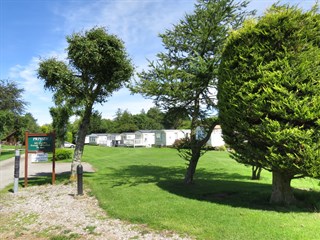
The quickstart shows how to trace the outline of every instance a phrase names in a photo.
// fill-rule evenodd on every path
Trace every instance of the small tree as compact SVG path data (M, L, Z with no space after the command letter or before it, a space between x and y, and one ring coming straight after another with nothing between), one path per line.
M228 34L229 28L237 28L242 22L248 12L241 10L247 6L247 1L241 2L231 0L198 0L193 13L185 15L184 19L179 22L172 30L167 30L164 34L160 34L165 50L157 55L158 59L154 62L150 62L150 70L142 72L139 76L141 80L132 91L141 93L147 97L153 98L156 103L164 109L170 111L173 109L185 109L191 120L191 133L190 140L191 156L187 159L189 163L184 182L188 184L193 182L193 178L200 155L201 150L208 140L217 122L209 120L215 112L214 89L216 85L217 73L223 44ZM196 139L196 127L202 126L206 134L203 139Z
M57 143L58 146L63 147L66 137L67 131L67 127L69 120L69 119L71 112L69 108L65 106L61 107L54 107L50 108L50 113L52 117L53 120L52 125L55 132Z
M235 150L233 156L238 162L262 168L271 171L273 176L272 185L271 203L283 203L290 204L295 201L290 184L292 179L306 176L319 177L320 173L320 75L320 17L315 6L311 11L304 12L296 7L274 5L257 21L247 21L242 29L232 33L225 48L220 69L218 89L218 101L221 124L225 141Z
M52 58L41 61L38 71L38 77L44 80L44 84L45 88L53 91L56 104L66 104L71 107L80 109L81 118L76 140L76 144L71 171L71 180L74 180L76 176L76 167L81 161L84 145L85 138L90 123L90 119L93 109L95 103L103 104L112 93L122 87L124 83L128 81L133 73L133 67L127 55L122 41L114 35L108 34L104 28L94 28L83 33L76 33L66 38L69 45L67 49L69 63Z

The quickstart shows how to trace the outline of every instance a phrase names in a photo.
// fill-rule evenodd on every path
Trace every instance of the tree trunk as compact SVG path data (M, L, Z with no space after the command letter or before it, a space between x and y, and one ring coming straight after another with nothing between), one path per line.
M184 183L186 184L190 184L193 183L193 179L196 169L198 161L200 157L200 154L201 148L197 148L199 149L193 149L192 152L192 156L189 162L189 163L186 174L184 179Z
M294 203L295 201L295 197L294 197L292 189L290 185L293 176L283 173L277 171L273 171L272 174L273 179L272 180L272 192L270 200L270 203L275 204L284 204L289 205Z
M254 180L260 180L260 177L262 169L261 167L253 166L252 167L252 175L251 179Z
M71 166L71 172L70 181L76 181L77 177L77 171L76 173L77 167L80 163L81 165L81 160L83 152L84 147L85 139L88 129L90 123L90 119L92 112L92 106L94 105L90 104L92 105L86 106L84 114L81 122L79 128L77 136L73 159Z

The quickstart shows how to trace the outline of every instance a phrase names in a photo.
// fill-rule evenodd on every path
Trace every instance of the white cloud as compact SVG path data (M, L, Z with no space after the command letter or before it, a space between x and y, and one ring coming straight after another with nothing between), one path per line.
M37 67L38 69L39 60L33 57L29 63L29 64L25 66L17 65L11 68L10 69L9 73L9 77L13 79L19 83L25 90L27 94L34 95L32 94L37 94L42 91L42 87L43 85L36 75Z

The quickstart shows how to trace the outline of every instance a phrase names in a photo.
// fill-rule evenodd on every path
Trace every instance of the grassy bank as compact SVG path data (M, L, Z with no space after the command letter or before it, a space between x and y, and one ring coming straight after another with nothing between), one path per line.
M168 229L202 239L318 239L320 215L316 211L320 204L320 197L318 181L313 179L304 179L294 180L292 184L295 188L295 193L301 204L295 207L270 206L268 202L271 190L271 174L265 171L262 172L262 179L258 181L250 181L251 169L230 159L226 152L208 152L200 161L196 173L195 184L188 186L183 186L182 181L186 166L184 161L178 157L175 150L155 148L148 149L140 148L108 148L88 146L85 150L83 160L91 163L97 171L93 174L85 173L85 180L99 200L101 206L107 211L109 215L136 223L143 223L155 229Z

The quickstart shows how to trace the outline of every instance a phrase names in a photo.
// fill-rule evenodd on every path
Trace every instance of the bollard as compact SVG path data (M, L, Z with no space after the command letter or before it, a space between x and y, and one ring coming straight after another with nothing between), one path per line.
M19 177L20 165L20 150L16 150L15 153L14 171L14 187L13 192L16 193L18 192Z
M77 167L77 189L78 195L83 195L83 168L81 164L80 163Z

